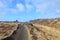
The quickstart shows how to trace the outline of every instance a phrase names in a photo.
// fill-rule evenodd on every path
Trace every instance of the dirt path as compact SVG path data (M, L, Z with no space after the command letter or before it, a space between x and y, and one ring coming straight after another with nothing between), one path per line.
M25 26L23 26L19 25L19 29L17 30L17 34L15 36L15 40L31 40L30 37L30 33L27 27Z

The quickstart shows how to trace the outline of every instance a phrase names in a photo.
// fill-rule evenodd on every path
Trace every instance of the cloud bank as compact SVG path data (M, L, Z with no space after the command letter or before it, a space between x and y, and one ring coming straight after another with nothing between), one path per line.
M16 3L16 7L18 7L18 10L22 11L26 10L30 10L31 12L32 8L35 8L37 12L43 12L49 9L50 8L54 8L58 10L60 10L60 0L25 0L25 4L24 6L20 1L20 3ZM15 0L0 0L0 5L1 3L0 8L0 9L3 8L8 9L10 3L11 6L13 3L11 3ZM18 1L19 1L20 0L18 0ZM16 10L17 10L17 9L16 8ZM23 0L23 1L24 1L24 0Z
M0 14L3 15L10 13L18 14L18 12L28 12L28 13L32 11L37 13L41 13L52 14L60 14L60 0L19 0L21 1L17 0L0 0Z

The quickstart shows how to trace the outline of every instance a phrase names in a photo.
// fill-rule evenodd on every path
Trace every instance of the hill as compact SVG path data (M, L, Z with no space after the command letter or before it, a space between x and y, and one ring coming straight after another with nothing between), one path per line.
M0 22L0 40L60 40L60 18L57 18L53 19L42 19L32 20L28 22Z

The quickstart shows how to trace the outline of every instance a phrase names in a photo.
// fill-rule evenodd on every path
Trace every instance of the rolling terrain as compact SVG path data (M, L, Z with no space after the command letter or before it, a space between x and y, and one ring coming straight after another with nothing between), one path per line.
M60 18L55 18L53 19L42 19L32 20L28 22L8 22L10 23L6 22L0 22L0 40L60 40Z

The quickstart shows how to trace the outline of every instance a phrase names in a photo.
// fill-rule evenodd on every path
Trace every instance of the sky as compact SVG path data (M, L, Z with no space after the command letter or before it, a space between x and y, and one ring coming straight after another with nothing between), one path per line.
M31 20L43 18L60 18L60 0L0 0L0 21L13 21L17 20L23 22L25 22Z

